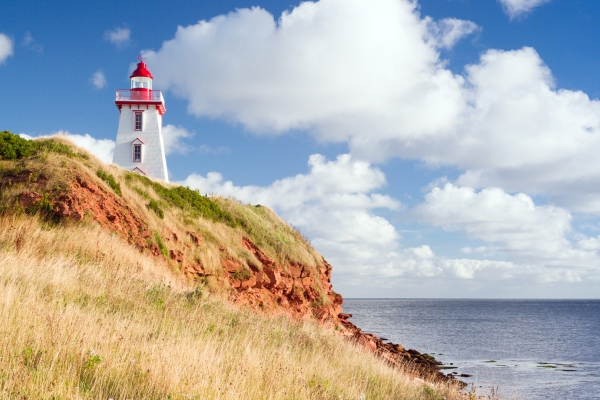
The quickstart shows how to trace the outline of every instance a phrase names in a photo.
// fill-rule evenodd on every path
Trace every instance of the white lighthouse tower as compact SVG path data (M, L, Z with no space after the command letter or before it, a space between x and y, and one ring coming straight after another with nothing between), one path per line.
M140 61L130 77L131 84L130 89L117 89L115 102L120 112L119 123L113 159L113 163L125 169L131 170L152 178L160 179L168 182L168 178L162 133L162 116L166 112L164 100L161 91L152 89L153 76L148 69L143 59L138 57Z

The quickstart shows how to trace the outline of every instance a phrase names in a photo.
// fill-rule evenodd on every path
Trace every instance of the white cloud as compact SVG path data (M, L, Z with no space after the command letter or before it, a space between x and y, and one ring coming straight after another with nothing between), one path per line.
M115 145L115 141L108 139L96 139L86 133L85 135L73 134L62 130L49 135L40 135L35 137L25 134L20 134L21 137L29 140L41 138L49 138L55 136L61 136L71 141L78 146L86 150L95 156L103 162L107 164L111 164Z
M465 171L458 181L459 185L480 188L496 186L511 192L526 191L531 194L549 195L557 204L578 211L600 213L600 159L596 156L600 150L600 101L592 100L583 92L555 89L552 74L532 48L526 48L515 51L490 50L482 55L480 63L468 66L462 90L464 103L459 116L443 130L431 135L422 127L412 138L375 129L368 135L358 134L349 139L352 153L367 159L397 156L424 161L433 165L451 165Z
M479 63L467 67L464 76L453 75L439 57L438 46L453 45L456 39L476 28L471 22L449 19L435 22L418 14L415 3L404 0L384 0L376 2L361 0L322 0L302 4L275 21L271 15L259 8L244 9L187 27L179 27L174 39L164 42L160 50L144 52L162 86L189 100L188 110L195 115L229 118L254 131L282 133L298 129L309 129L319 140L347 142L353 156L374 162L396 157L421 160L434 165L450 165L466 171L459 181L460 185L478 187L499 186L508 190L550 195L559 205L583 212L600 213L600 125L600 103L581 92L555 88L552 74L533 48L510 51L489 50L482 55ZM436 28L439 33L435 41L431 37Z
M168 155L174 153L185 154L192 150L192 147L181 140L183 139L193 137L193 133L188 132L186 129L181 126L176 126L168 124L169 125L164 126L162 131L163 137L165 154Z
M551 0L499 0L503 7L506 13L512 18L525 14L530 11L534 8L550 1Z
M485 253L487 250L488 249L484 246L480 246L475 248L473 248L469 246L464 246L466 247L461 248L461 252L467 254L481 253Z
M555 89L553 79L550 72L533 49L527 48L521 50L508 52L490 51L483 55L481 63L468 68L468 81L474 86L473 105L462 135L457 135L452 143L439 143L439 147L425 156L430 162L455 165L466 170L458 181L459 185L479 187L499 186L509 191L526 191L532 194L548 194L558 204L578 211L600 213L600 159L596 156L600 150L600 101L591 100L582 92Z
M273 206L287 219L309 232L314 244L338 265L338 271L354 271L344 279L361 279L363 273L417 276L520 280L573 281L590 277L596 259L594 238L573 238L572 211L600 214L600 104L581 92L556 88L551 72L532 47L510 51L488 50L461 75L453 74L440 56L441 48L451 48L459 39L480 29L471 22L452 19L436 21L420 15L417 3L407 0L325 0L302 3L277 19L261 8L244 9L178 29L174 38L163 43L157 51L143 51L156 76L157 84L188 101L188 111L194 115L225 118L257 133L281 134L299 129L308 131L321 141L348 143L351 154L330 162L311 158L311 172L280 180L267 187L235 186L215 173L190 176L186 182L200 185L203 191L223 193ZM487 242L478 248L463 247L463 253L478 257L496 254L510 261L449 259L435 254L432 247L399 248L399 235L388 222L371 212L384 175L368 162L378 162L394 157L417 160L433 166L448 165L465 172L448 189L433 189L419 209L422 221ZM335 180L331 189L324 190L317 170L346 170L362 161L371 182L350 193ZM542 2L506 2L517 16ZM544 194L552 205L535 206L530 195ZM468 205L478 212L470 214ZM278 195L287 202L277 202Z
M403 207L397 200L374 192L385 185L385 177L380 170L363 161L355 160L348 154L339 156L335 161L326 161L321 155L312 155L309 160L309 173L281 179L268 186L236 186L230 181L224 181L221 174L212 171L205 177L194 173L181 183L208 193L235 197L252 204L261 204L274 208L277 213L309 236L313 245L334 265L336 287L352 293L375 296L382 294L374 288L385 290L388 295L399 295L393 290L415 279L446 285L458 281L478 281L481 287L505 287L515 283L574 282L599 276L594 266L599 260L595 250L600 250L600 238L592 242L579 241L573 246L565 237L571 230L569 212L550 206L537 206L525 195L511 196L497 189L491 189L478 194L468 188L457 188L449 184L443 189L434 189L415 213L425 222L451 230L464 230L472 237L489 242L493 252L484 246L462 249L467 254L495 253L513 260L455 259L437 255L429 245L405 248L400 245L400 235L387 220L374 214L373 210L379 208L398 211ZM433 287L427 291L428 296L440 294ZM426 295L413 287L408 293ZM456 294L456 287L443 293ZM594 251L582 251L586 246Z
M233 196L249 203L262 204L275 209L287 220L314 238L334 241L340 243L359 243L382 244L394 242L398 237L394 227L385 219L373 214L370 210L378 208L397 210L402 206L398 201L390 197L371 192L385 185L385 176L381 171L365 162L353 160L350 155L339 155L335 161L327 161L322 155L312 155L309 159L310 172L279 180L267 187L249 186L237 187L230 181L224 181L220 173L212 172L205 177L195 174L191 175L181 184L199 189L205 193L216 193Z
M462 38L480 29L474 22L451 18L447 18L439 21L435 21L430 18L426 18L425 20L428 25L430 40L434 43L436 47L450 49Z
M26 32L24 37L21 42L21 45L37 52L42 52L43 50L43 46L36 42L30 32Z
M120 28L118 27L111 31L106 31L104 35L104 39L114 44L118 47L122 47L129 44L131 32L129 28Z
M565 272L564 276L576 274L583 275L587 273L598 274L600 270L596 267L600 261L594 239L580 239L574 242L568 238L574 233L571 224L572 216L567 210L551 205L536 206L530 197L522 193L511 195L498 188L489 188L476 192L473 188L455 186L449 183L442 188L435 188L425 196L425 202L412 210L419 220L449 231L463 231L471 238L485 241L497 252L517 263L553 268L542 272L541 279L552 279L553 274L559 271ZM467 248L463 252L472 253L473 249Z
M107 83L106 78L102 70L99 70L94 73L90 79L90 82L98 89L102 89L106 84Z
M0 64L3 64L9 56L10 57L13 53L13 43L11 39L9 37L2 33L0 33Z
M431 19L421 20L416 10L417 4L406 0L322 0L318 2L304 2L289 12L284 12L277 22L267 11L259 8L243 9L186 27L179 27L174 39L164 42L160 50L143 52L155 75L157 84L189 100L188 111L199 116L225 117L240 123L257 132L281 133L293 129L311 129L323 140L344 141L356 136L386 133L407 138L424 134L433 134L454 125L465 103L461 86L462 79L445 70L437 52L438 43L449 45L466 32L468 23L456 20L439 25L456 27L446 31L440 27L439 40L431 40Z

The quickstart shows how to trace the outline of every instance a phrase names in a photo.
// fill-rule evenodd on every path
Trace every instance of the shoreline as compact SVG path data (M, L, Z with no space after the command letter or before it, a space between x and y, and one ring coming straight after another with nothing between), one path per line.
M362 345L368 350L374 353L395 367L412 367L415 375L425 380L433 380L457 384L464 388L468 385L452 374L444 374L442 370L451 368L444 368L443 363L437 360L432 356L426 353L422 353L414 349L406 349L400 344L392 343L386 339L377 337L375 334L363 332L363 330L348 320L353 316L348 313L340 313L338 316L339 322L343 325L346 330L342 335ZM464 377L471 377L466 373Z

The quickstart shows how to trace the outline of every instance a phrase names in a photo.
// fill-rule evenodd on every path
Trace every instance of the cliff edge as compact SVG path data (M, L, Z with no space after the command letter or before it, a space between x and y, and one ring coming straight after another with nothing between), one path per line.
M154 181L136 173L125 171L115 166L107 166L62 138L27 142L4 131L4 141L0 141L0 212L37 215L51 225L97 224L110 235L135 247L140 253L158 260L173 273L178 285L207 288L210 292L241 306L269 314L287 314L295 318L309 318L317 320L343 336L360 344L392 365L407 367L416 375L429 379L452 380L439 372L438 363L433 357L414 350L406 350L399 344L388 343L374 335L366 333L349 321L351 315L342 313L343 297L334 291L331 284L332 266L315 250L301 233L281 220L274 212L264 206L244 204L233 198L209 197L189 188Z

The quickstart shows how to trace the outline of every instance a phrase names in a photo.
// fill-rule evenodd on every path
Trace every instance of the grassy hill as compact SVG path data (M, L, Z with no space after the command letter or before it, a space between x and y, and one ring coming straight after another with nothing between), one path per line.
M217 197L206 197L191 189L162 183L104 164L62 138L27 142L7 132L0 133L0 399L417 399L461 398L458 385L450 383L427 383L414 377L414 371L397 368L348 339L345 325L338 319L342 299L330 286L331 267L303 236L265 207Z

